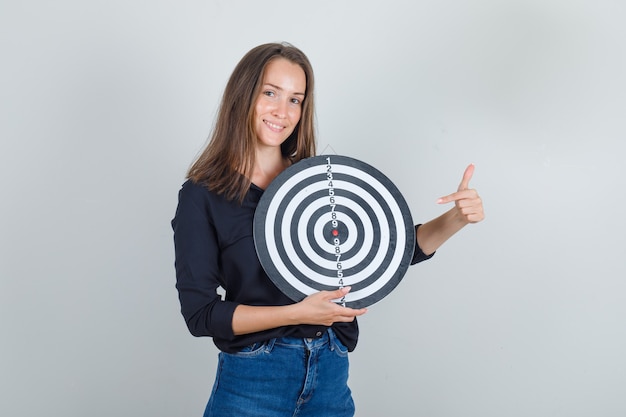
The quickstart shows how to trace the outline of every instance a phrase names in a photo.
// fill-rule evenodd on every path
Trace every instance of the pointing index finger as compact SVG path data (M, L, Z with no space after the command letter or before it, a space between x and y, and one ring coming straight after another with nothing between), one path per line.
M468 189L464 189L459 191L458 191L446 196L440 198L435 202L438 204L443 204L469 198L472 197L475 193L476 192Z

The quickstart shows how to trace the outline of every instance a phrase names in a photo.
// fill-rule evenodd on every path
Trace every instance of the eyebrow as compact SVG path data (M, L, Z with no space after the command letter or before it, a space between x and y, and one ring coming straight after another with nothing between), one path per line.
M284 91L284 89L279 86L275 85L271 83L265 83L264 86L269 86L280 91ZM305 93L295 92L294 95L305 96Z

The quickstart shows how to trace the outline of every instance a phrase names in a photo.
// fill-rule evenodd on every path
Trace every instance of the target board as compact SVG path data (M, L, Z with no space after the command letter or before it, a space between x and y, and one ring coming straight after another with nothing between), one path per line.
M254 219L254 240L259 260L269 277L282 292L294 301L300 301L307 296L322 290L335 290L349 285L352 289L344 298L333 301L348 307L357 308L369 306L379 301L393 290L405 275L413 256L415 244L415 229L408 206L396 186L382 173L366 163L349 157L336 155L323 155L304 159L290 166L274 179L264 192L257 206Z

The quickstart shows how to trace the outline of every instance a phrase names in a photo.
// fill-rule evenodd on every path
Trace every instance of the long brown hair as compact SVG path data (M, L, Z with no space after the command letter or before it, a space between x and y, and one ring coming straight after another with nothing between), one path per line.
M255 162L256 136L253 123L255 101L260 93L263 77L267 64L274 59L283 58L302 67L306 78L306 88L300 120L293 132L281 145L282 155L294 162L315 155L314 100L314 78L311 64L304 53L292 45L285 43L268 43L253 48L242 58L235 68L226 86L214 128L209 143L188 171L188 178L207 187L218 194L224 194L228 200L243 200L251 184L250 178Z

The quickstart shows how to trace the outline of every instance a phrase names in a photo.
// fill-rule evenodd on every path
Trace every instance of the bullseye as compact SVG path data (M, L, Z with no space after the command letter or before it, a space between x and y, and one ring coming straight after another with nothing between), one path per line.
M308 158L294 164L281 173L266 189L257 206L254 221L254 239L259 260L272 282L284 293L296 302L319 290L332 290L350 285L352 289L343 300L335 300L349 307L359 308L374 304L390 293L401 281L412 259L415 243L415 231L410 212L401 194L391 181L376 169L365 163L348 157L332 155Z
M348 226L344 223L338 220L334 226L331 222L327 223L323 230L324 240L330 245L334 245L336 239L339 239L339 244L344 244L344 242L348 240L349 234Z

